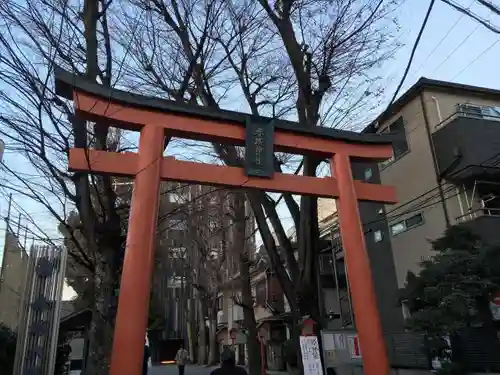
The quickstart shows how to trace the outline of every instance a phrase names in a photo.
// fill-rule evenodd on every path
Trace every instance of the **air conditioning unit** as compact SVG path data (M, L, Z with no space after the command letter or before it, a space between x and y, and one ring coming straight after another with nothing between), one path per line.
M217 324L219 325L223 324L227 324L228 323L227 314L226 316L225 311L218 311L217 314Z

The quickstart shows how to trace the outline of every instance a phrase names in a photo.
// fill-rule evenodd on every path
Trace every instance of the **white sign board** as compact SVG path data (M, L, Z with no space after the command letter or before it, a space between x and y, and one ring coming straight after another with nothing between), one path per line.
M304 371L304 375L323 375L323 367L321 361L319 346L318 340L316 336L300 336L300 344Z
M362 357L360 344L359 341L359 337L356 335L351 335L347 336L347 342L349 350L350 355L352 359L359 359Z

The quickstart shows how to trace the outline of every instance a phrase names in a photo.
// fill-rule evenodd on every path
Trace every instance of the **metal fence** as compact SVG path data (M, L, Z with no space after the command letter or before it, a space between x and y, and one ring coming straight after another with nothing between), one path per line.
M66 249L44 246L33 246L29 255L24 292L22 298L19 320L16 353L13 375L50 375L54 373L58 336L61 305L62 294L67 256Z
M471 371L491 373L500 371L500 341L489 329L477 327L462 330L459 334L451 340L452 357L459 359ZM386 334L385 338L388 351L389 360L392 368L430 370L433 358L430 351L429 343L425 335L408 332ZM362 366L362 347L358 356L354 354L348 343L350 338L357 336L354 329L340 329L338 330L322 330L322 336L325 367L334 367L342 365Z

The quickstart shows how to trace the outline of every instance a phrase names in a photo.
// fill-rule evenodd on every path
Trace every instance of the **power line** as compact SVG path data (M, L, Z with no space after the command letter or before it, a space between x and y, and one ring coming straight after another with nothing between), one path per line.
M435 0L431 0L431 1L420 29L414 44L406 67L402 78L396 89L394 94L385 112L387 112L392 104L396 98L406 78L409 71L415 54L418 47L419 43L428 21L431 12L435 3Z
M500 34L500 29L490 24L490 21L487 20L483 18L471 11L465 8L451 0L440 0L450 6L454 9L464 14L478 22L485 27L491 31L496 32L494 33ZM494 7L491 3L490 5ZM490 10L491 12L491 7Z
M455 75L452 79L452 81L459 76L468 69L477 61L487 53L495 46L500 42L500 39L498 39L492 43L484 50L466 66Z
M479 25L475 25L477 26L456 45L456 46L445 58L436 68L435 67L431 73L431 74L435 72L454 54L477 30L479 27Z
M477 0L480 4L486 7L491 11L497 14L498 15L500 15L500 7L497 6L493 4L489 1L483 0Z
M426 57L416 70L414 74L417 74L424 65L428 60L444 41L450 34L458 24L465 16L463 13L448 30L446 33ZM471 0L473 1L469 4L469 7L473 4L475 0Z

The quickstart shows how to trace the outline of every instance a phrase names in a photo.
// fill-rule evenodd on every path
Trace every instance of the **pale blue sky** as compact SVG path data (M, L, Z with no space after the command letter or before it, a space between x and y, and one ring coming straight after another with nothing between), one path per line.
M445 4L437 0L417 52L409 74L400 94L404 92L422 76L442 80L500 89L500 75L497 69L500 52L500 36L480 25L473 20L455 11ZM406 0L397 12L399 21L402 26L400 41L406 45L391 59L385 64L380 73L387 82L385 96L386 102L391 98L402 75L413 44L424 17L429 1L419 0ZM33 204L28 200L14 194L15 201L26 210L41 227L48 232L50 236L59 237L55 223L51 220L51 216L40 207ZM467 7L473 4L472 9L486 19L490 20L492 24L500 26L500 17L496 17L490 12L476 4L471 0L459 0L458 2ZM7 203L5 197L6 190L1 190L0 205L0 213L5 216L7 209ZM0 228L0 260L3 249L3 242L5 226L2 221ZM13 157L7 151L6 162L12 166L14 161ZM285 225L290 227L290 220L284 216ZM17 217L19 210L14 208L14 216ZM0 178L6 176L0 170ZM386 108L381 107L380 111ZM447 34L446 38L441 40Z

